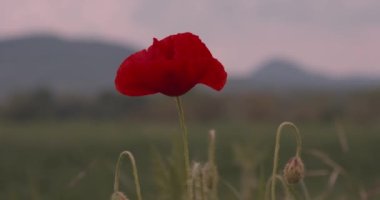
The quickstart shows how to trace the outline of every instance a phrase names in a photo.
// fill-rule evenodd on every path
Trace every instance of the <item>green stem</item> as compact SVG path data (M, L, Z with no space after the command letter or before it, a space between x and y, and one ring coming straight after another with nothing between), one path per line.
M177 108L179 117L180 125L183 133L182 134L183 149L184 159L185 168L186 180L186 186L187 190L188 200L190 200L192 199L192 195L190 181L191 183L190 164L189 148L188 139L188 134L186 126L185 121L184 111L181 99L177 96L175 99L177 104Z
M285 126L289 126L295 129L294 133L296 137L297 147L296 152L296 156L299 157L301 153L302 147L302 143L301 136L298 129L293 123L289 122L284 122L282 123L281 123L277 130L276 135L276 139L274 157L273 166L272 177L275 177L278 169L279 154L280 144L280 138L282 131L282 130ZM271 190L271 199L274 200L276 199L275 192L276 194L276 182L274 178L272 179Z
M136 190L137 199L140 200L142 200L142 198L140 184L137 168L136 163L134 157L132 153L128 151L123 151L119 156L116 166L115 173L114 188L114 192L118 192L119 190L119 184L120 170L120 166L121 160L123 156L128 156L129 160L131 161L132 167L132 171L133 173Z

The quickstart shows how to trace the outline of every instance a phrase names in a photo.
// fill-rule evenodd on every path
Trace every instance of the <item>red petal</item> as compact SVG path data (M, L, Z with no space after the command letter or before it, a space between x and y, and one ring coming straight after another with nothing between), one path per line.
M222 65L218 60L214 59L212 61L211 59L207 65L207 70L206 72L200 81L202 83L218 91L220 91L224 86L227 80L227 74L224 69Z
M149 79L145 76L150 73L148 66L144 66L146 54L145 49L132 55L125 60L118 69L117 74L115 80L115 85L117 90L121 93L130 96L140 96L157 93L158 91L151 88L147 82Z
M161 40L154 39L153 43L147 50L143 50L132 55L123 62L118 70L115 82L117 90L126 95L135 96L140 96L159 92L169 96L178 96L182 95L199 83L202 83L216 90L220 90L225 86L227 75L221 63L213 57L207 47L197 36L190 33L182 33L167 37Z

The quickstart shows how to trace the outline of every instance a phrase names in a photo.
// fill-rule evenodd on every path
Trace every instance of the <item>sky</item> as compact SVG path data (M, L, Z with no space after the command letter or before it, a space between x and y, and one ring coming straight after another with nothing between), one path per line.
M190 0L58 0L0 0L0 39L13 38L30 34L45 33L54 34L71 39L96 39L114 42L124 45L131 44L141 49L150 46L153 37L160 39L172 34L190 31L199 36L217 59L221 61L230 75L244 76L251 73L262 63L272 58L288 58L308 67L308 69L335 77L341 77L358 75L380 77L380 0Z

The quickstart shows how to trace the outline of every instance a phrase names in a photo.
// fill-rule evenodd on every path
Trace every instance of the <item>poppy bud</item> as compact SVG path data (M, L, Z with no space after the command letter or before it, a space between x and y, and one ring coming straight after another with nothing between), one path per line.
M128 200L128 198L121 192L114 192L111 197L111 200Z
M290 159L285 166L284 171L284 177L287 183L292 184L298 183L299 181L303 179L305 172L305 170L303 162L300 157L297 156Z

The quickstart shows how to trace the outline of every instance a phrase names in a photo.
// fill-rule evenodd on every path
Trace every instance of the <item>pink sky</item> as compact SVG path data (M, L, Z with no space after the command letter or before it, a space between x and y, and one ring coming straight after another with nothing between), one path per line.
M0 4L0 39L34 33L47 32L70 38L93 38L146 47L152 42L152 37L162 38L173 33L188 31L198 34L214 54L225 66L228 72L233 75L244 75L256 69L259 64L273 57L288 57L307 66L312 70L335 76L365 75L380 76L380 0L320 0L316 1L306 0L241 0L237 1L219 0L199 0L185 1L163 0L158 1L152 0L53 0L3 0Z

